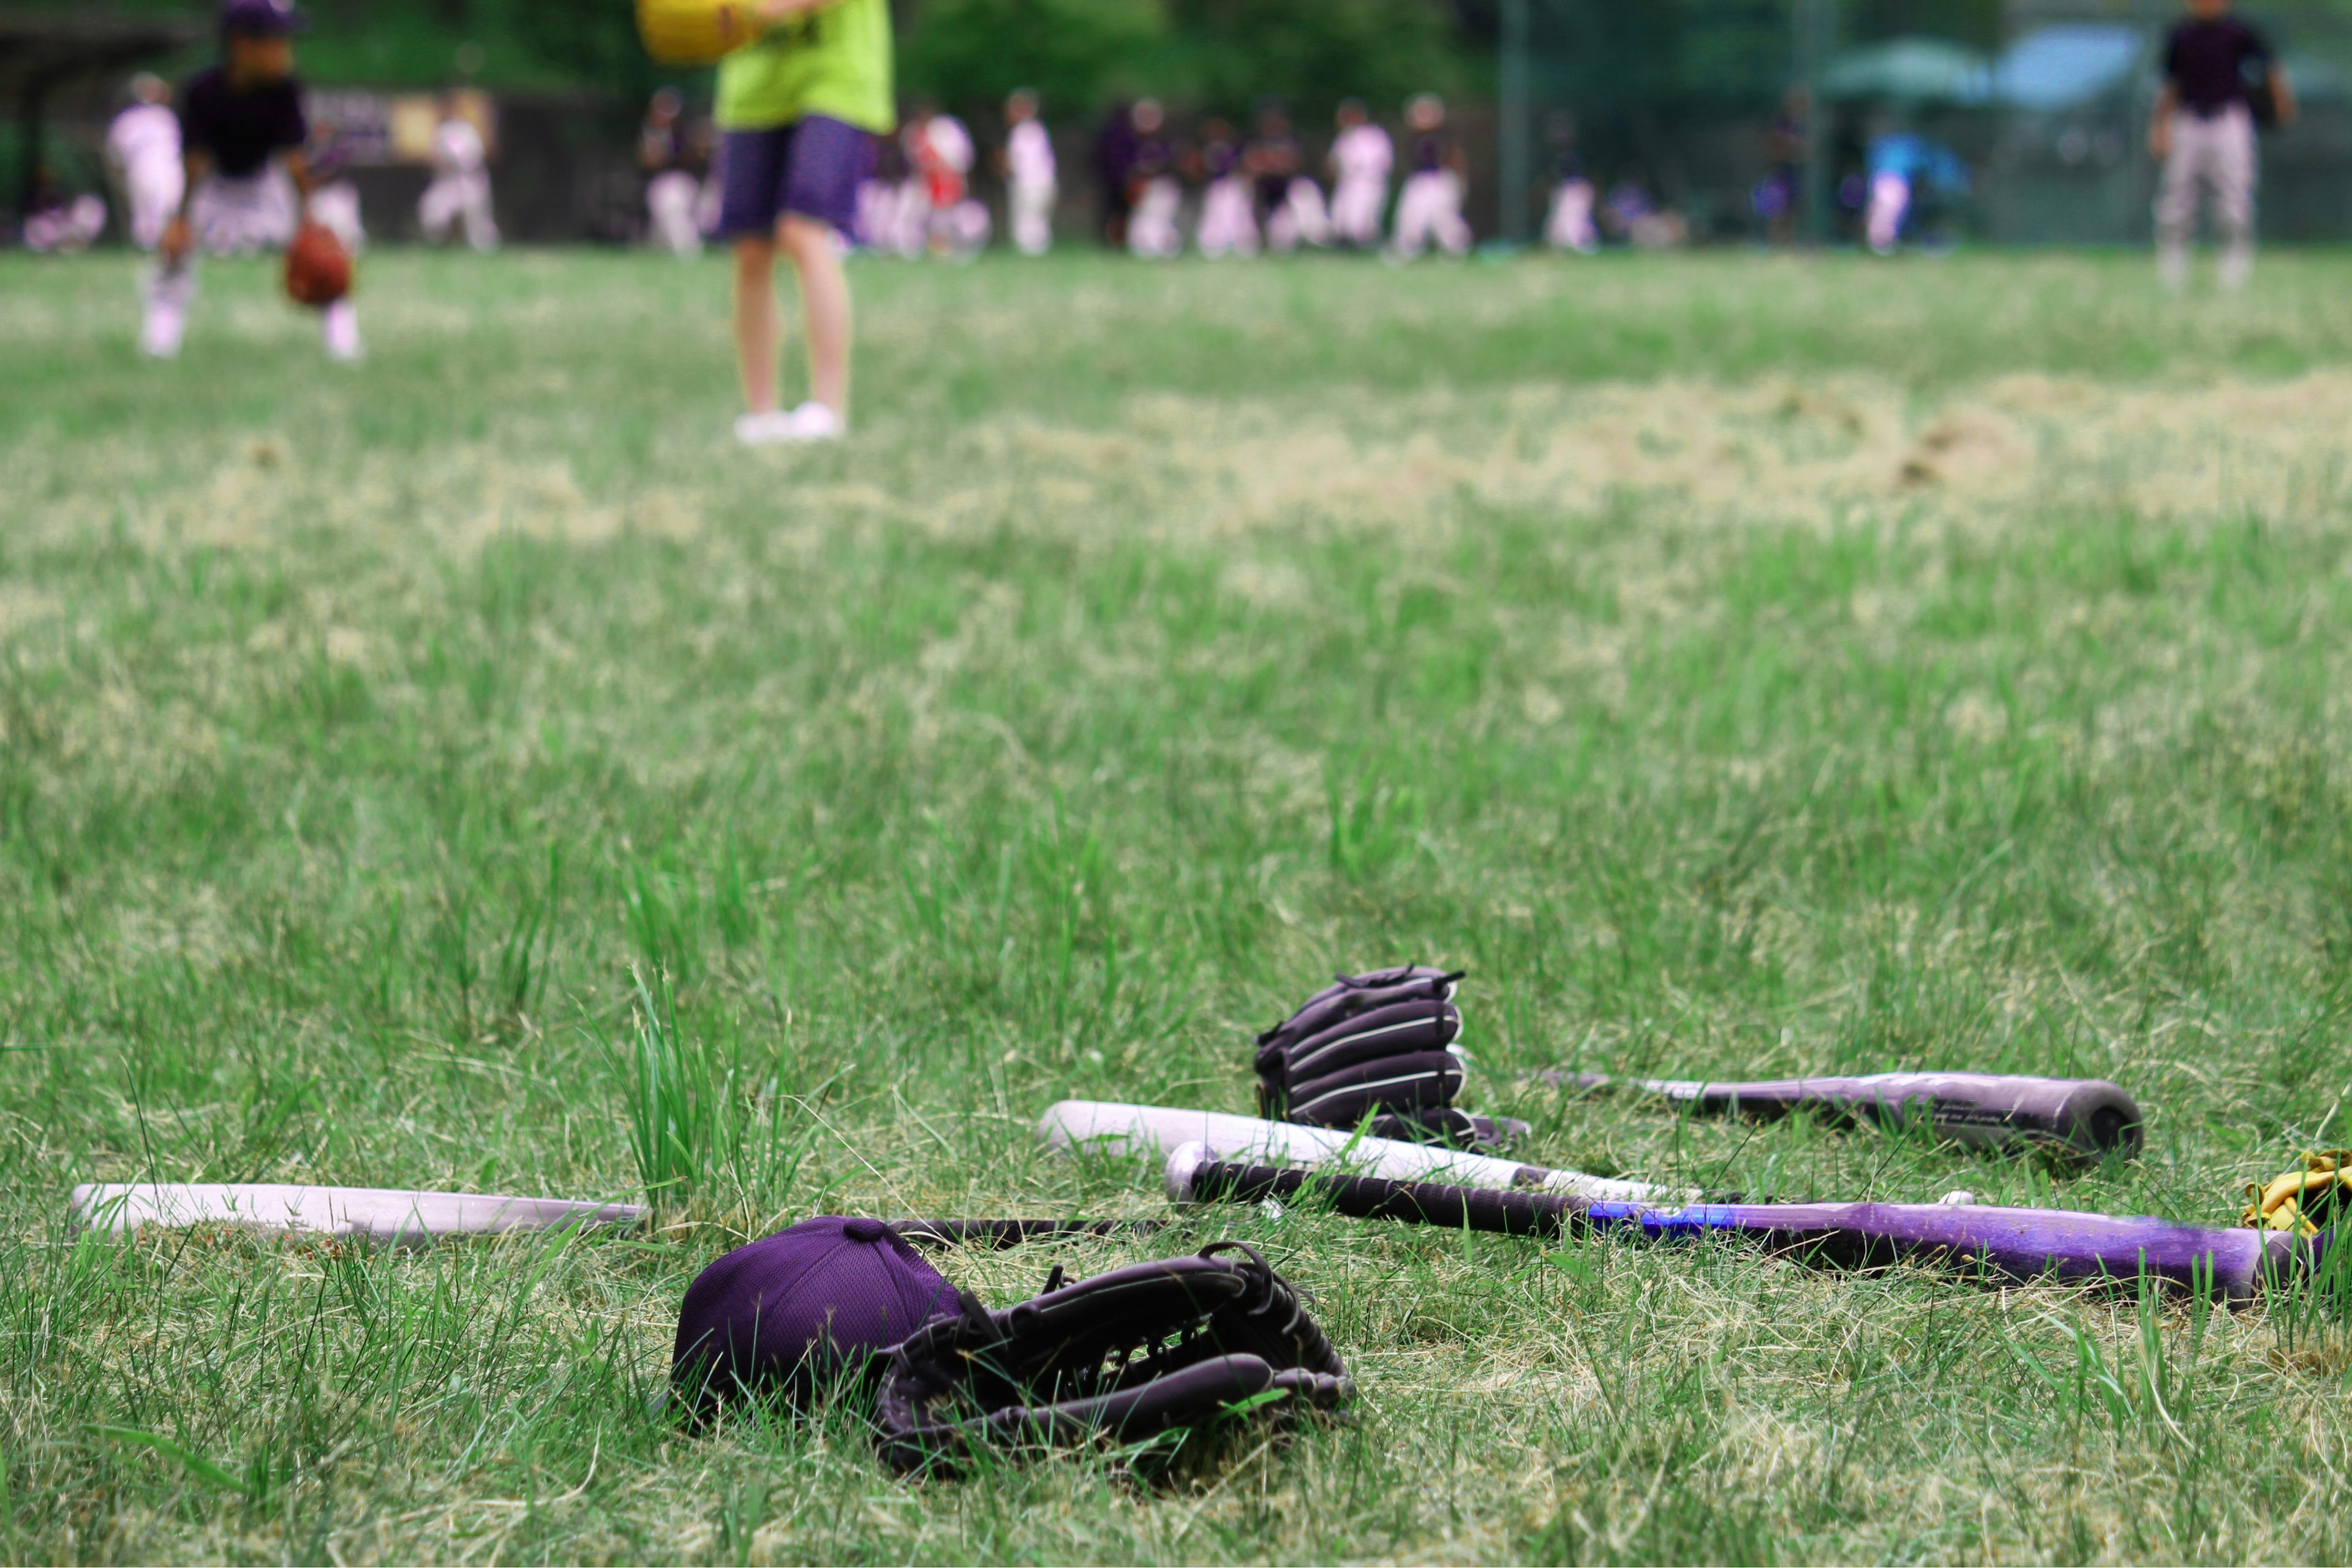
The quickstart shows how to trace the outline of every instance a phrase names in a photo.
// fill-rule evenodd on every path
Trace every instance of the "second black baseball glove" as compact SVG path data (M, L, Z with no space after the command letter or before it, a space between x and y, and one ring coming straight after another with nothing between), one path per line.
M1488 1148L1506 1142L1524 1126L1473 1115L1453 1105L1465 1080L1465 1058L1454 1048L1464 1022L1453 997L1465 972L1408 965L1338 978L1282 1023L1258 1036L1255 1059L1261 1116L1348 1131L1366 1123L1374 1136Z
M884 1459L903 1472L951 1464L975 1443L1011 1447L1064 1447L1097 1439L1129 1443L1181 1427L1204 1427L1238 1405L1333 1409L1353 1394L1347 1370L1287 1283L1247 1245L1226 1241L1192 1255L1130 1266L1066 1286L1056 1267L1043 1294L1005 1310L992 1310L964 1292L959 1315L937 1318L892 1350L880 1386L877 1436Z

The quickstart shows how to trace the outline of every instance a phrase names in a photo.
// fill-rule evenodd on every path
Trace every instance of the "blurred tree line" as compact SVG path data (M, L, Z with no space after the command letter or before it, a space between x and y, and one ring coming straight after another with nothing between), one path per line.
M1416 90L1479 91L1491 78L1491 47L1455 0L895 0L902 93L964 110L996 101L1017 85L1035 88L1054 119L1086 119L1116 99L1154 94L1176 104L1242 113L1261 98L1278 97L1318 115L1352 93L1392 108ZM318 81L430 86L466 78L497 89L587 89L634 98L666 81L693 89L701 74L657 68L638 47L630 0L301 0L316 24L300 47L306 74ZM34 0L47 8L210 15L215 0Z

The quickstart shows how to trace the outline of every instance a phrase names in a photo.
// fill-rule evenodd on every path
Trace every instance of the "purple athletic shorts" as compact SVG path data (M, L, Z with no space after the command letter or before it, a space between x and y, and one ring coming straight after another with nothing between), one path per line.
M856 189L875 165L875 142L870 132L824 116L808 116L792 124L770 129L725 131L719 152L722 200L718 233L724 239L772 235L780 216L786 213L826 222L842 230L850 230L856 216Z

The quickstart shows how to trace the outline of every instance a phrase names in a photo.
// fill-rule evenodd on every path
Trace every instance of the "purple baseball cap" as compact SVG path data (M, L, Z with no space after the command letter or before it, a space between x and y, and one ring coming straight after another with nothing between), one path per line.
M219 29L224 35L234 34L266 37L293 35L308 28L308 17L289 0L224 0L219 15Z
M908 1243L879 1220L821 1215L728 1253L709 1266L688 1289L682 1306L673 1355L672 1391L699 1418L729 1396L781 1389L798 1403L823 1383L845 1373L865 1375L879 1366L879 1355L936 1315L958 1311L957 1292Z

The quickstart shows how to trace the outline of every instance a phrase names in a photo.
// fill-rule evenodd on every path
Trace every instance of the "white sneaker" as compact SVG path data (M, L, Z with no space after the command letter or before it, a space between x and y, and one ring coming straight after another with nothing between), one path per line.
M165 360L176 357L180 351L184 327L184 315L178 308L159 303L150 307L143 321L139 351L147 358Z
M845 435L845 422L832 409L824 404L813 400L804 403L784 416L782 439L799 444L838 440Z
M738 416L734 427L737 441L746 446L756 447L775 444L806 444L841 439L845 433L845 422L828 406L812 400L793 410L747 414Z
M348 299L332 302L323 311L321 321L322 342L331 358L341 363L358 363L365 357L365 349L358 329L355 310Z

